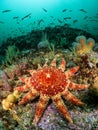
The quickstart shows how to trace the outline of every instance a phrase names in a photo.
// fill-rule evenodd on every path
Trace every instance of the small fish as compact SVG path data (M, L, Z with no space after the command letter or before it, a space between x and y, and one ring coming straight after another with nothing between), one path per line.
M87 16L86 16L82 19L87 19L89 17Z
M88 12L83 9L80 9L81 12L87 13Z
M67 10L68 9L63 9L62 12L66 12Z
M77 18L76 20L73 20L73 23L77 23L78 22Z
M44 8L42 8L44 12L46 12L48 11Z
M87 24L84 24L84 26L87 26Z
M18 20L17 23L18 24L19 24Z
M98 18L98 16L94 16L94 18Z
M69 12L72 12L72 10L69 10Z
M20 17L16 16L14 17L12 18L14 19L18 19Z
M23 17L22 20L23 20L31 16L32 13L29 13L29 14Z
M12 11L10 10L3 10L2 13L6 13Z
M68 24L66 23L65 22L64 27L68 28L72 25L70 24Z
M57 19L59 23L61 23L63 22L59 19Z
M4 24L4 22L2 21L0 21L1 24Z
M98 30L98 28L93 28L94 30Z
M51 16L49 17L53 18L55 17Z
M86 24L85 24L82 26L86 29L88 29L88 25Z
M50 25L55 25L55 23L53 22L51 22Z
M34 24L36 24L35 20L33 23Z
M98 22L98 20L89 20L93 22Z
M64 20L71 19L71 17L65 17Z
M43 22L45 21L42 19L40 21L39 19L38 25L39 25Z
M92 17L87 17L90 19L92 19Z

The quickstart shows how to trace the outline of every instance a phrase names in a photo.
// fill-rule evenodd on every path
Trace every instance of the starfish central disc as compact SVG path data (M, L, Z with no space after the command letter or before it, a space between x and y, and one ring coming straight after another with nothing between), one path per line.
M35 86L34 88L38 91L39 91L44 94L51 95L51 96L56 94L65 90L65 88L67 85L68 84L66 78L65 74L59 69L54 68L56 69L53 68L55 67L45 67L42 71L42 69L37 71L37 73L34 73L33 78L34 76L34 80L33 85L35 81L36 85L33 86Z

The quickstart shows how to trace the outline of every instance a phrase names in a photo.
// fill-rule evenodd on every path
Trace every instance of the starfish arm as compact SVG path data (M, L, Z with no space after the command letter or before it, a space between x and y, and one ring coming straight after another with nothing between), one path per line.
M36 126L36 125L40 119L40 118L43 113L43 112L47 105L49 100L49 97L44 95L41 95L38 103L37 106L35 114L34 121L33 122L35 126Z
M56 58L54 58L51 62L51 64L49 65L56 67Z
M57 96L52 97L52 99L54 103L58 109L68 121L69 123L73 123L72 118L71 120L70 114L69 114L67 109L60 95L55 95Z
M82 102L70 92L67 90L63 92L62 96L67 100L68 100L73 103L77 105L80 105L81 106L86 104Z
M25 92L29 90L30 86L28 85L24 85L19 87L14 88L14 90L19 90L17 91Z
M75 90L81 90L85 89L89 87L89 84L85 85L86 84L78 84L71 82L69 84L69 89L72 90L70 89Z
M59 69L61 69L64 73L65 70L66 62L64 58L63 57L60 65L59 64Z
M32 100L36 98L39 94L38 93L35 89L33 89L25 95L19 103L19 105L26 103L30 100Z
M65 72L66 77L69 78L72 76L78 71L79 67L80 66L75 66L77 67L74 67L66 71Z
M41 65L39 63L38 66L38 70L42 69Z
M27 72L28 72L33 76L34 73L36 73L36 70L27 70Z
M43 66L43 67L47 67L48 66L47 62L49 61L46 60Z
M25 76L21 77L19 77L19 80L24 83L30 82L30 79L32 78Z

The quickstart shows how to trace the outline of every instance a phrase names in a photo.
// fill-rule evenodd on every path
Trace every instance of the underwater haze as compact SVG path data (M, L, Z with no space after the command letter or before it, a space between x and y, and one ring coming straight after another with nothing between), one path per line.
M98 0L0 0L0 130L98 130Z
M98 35L98 0L0 0L0 43L1 45L3 40L4 42L8 37L12 37L12 38L17 36L24 35L31 31L31 30L38 29L42 29L48 26L62 25L67 24L71 26L73 28L78 28L86 31L92 34L97 35Z

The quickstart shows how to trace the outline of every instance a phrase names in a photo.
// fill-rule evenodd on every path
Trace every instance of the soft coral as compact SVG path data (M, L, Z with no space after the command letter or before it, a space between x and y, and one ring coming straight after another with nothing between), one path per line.
M90 53L92 50L95 44L95 43L94 39L90 38L86 39L86 37L84 36L77 36L76 39L77 46L76 44L75 49L76 53L81 55L82 54Z

